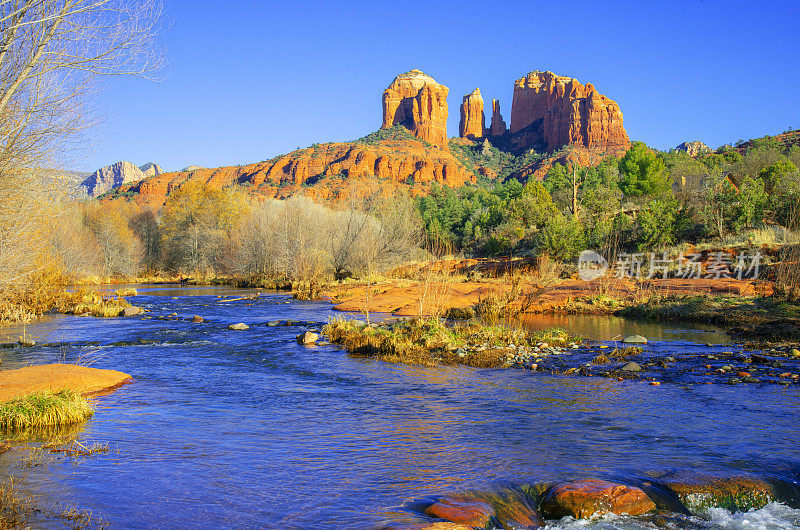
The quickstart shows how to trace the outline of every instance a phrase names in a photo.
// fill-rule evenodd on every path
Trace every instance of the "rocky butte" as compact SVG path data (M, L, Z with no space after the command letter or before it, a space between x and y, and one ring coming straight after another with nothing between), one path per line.
M447 99L449 88L438 83L431 77L415 69L403 74L398 75L383 93L383 128L387 128L397 125L401 125L410 131L415 137L436 145L447 146L447 124L448 112Z
M460 111L459 136L463 138L476 139L482 138L485 134L485 126L484 103L479 88L475 88L470 94L464 96Z
M500 137L506 134L507 130L507 125L501 114L499 100L493 98L492 103L492 114L489 134L493 137Z
M534 147L548 151L554 151L566 145L612 154L622 153L631 146L623 125L623 116L618 103L598 93L591 83L583 85L575 79L565 76L559 76L551 72L534 71L515 81L512 105L510 131L512 135L511 144L517 151Z

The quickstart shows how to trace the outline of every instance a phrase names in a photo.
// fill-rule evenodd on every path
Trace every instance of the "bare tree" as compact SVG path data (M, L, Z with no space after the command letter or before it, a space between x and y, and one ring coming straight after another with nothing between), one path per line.
M63 151L71 139L89 123L84 109L88 99L96 90L95 81L102 76L117 75L157 76L164 64L155 37L160 28L163 12L160 0L0 0L0 239L0 272L0 286L20 280L36 268L26 246L18 244L18 240L45 241L41 233L49 225L36 195L38 173L42 167L53 167L53 154Z

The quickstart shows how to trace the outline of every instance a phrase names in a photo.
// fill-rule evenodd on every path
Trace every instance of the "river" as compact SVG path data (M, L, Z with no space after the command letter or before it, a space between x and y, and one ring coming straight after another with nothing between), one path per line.
M268 528L374 528L404 512L403 503L441 493L569 477L636 475L654 471L689 469L713 473L733 470L797 480L800 440L798 386L669 384L653 387L638 382L539 374L525 370L452 367L419 368L350 357L336 345L299 346L294 337L310 326L266 326L267 321L286 319L323 323L333 316L358 317L335 312L328 303L296 301L284 294L263 293L255 300L224 301L248 291L211 287L136 286L140 294L130 301L150 311L146 318L101 319L51 314L25 329L41 346L0 350L2 368L79 359L132 374L136 381L98 399L98 411L83 427L82 440L109 443L110 452L82 459L80 463L61 462L31 473L27 484L37 495L64 504L73 503L107 519L112 527L153 528L263 527ZM605 317L553 317L529 320L529 327L560 325L602 341L635 331L653 339L648 346L677 356L699 346L715 351L729 347L727 337L712 328L646 324ZM800 511L772 504L753 515L772 525L800 525ZM747 526L744 516L721 511L708 514L701 524L711 528ZM603 527L636 527L637 521L602 520L592 523ZM21 328L0 328L0 341L15 340ZM240 321L250 325L250 331L231 331L227 326ZM42 527L64 527L65 522L45 518ZM192 315L204 316L206 323L191 323ZM177 313L173 320L153 318Z

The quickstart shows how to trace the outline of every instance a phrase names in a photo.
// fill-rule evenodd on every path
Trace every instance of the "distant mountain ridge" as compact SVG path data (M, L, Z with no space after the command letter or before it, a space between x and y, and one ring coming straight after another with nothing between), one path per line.
M139 166L127 161L121 161L99 169L87 177L80 185L83 191L89 197L96 198L113 189L125 184L145 179L151 177L157 176L163 173L162 169L159 165L152 162Z

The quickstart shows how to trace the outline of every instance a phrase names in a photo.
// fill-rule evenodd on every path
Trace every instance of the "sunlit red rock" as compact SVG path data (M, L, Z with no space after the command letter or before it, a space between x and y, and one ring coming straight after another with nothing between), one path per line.
M507 126L501 114L499 100L493 98L492 103L492 112L491 123L489 132L490 136L499 137L507 132Z
M583 85L575 79L565 76L559 76L551 72L534 71L515 81L512 107L510 132L514 135L512 140L513 146L518 149L537 147L550 151L556 150L565 145L573 145L590 149L596 149L609 153L621 153L629 148L629 139L623 127L623 116L618 104L606 96L599 94L591 83Z
M483 137L485 133L485 126L484 103L479 88L475 88L470 94L464 96L460 111L459 137L474 139Z
M397 76L384 92L383 97L383 128L401 125L413 133L415 137L433 144L443 146L447 146L447 125L448 111L447 98L449 91L447 87L438 83L431 77L416 69Z
M593 516L611 513L616 514L641 515L655 510L656 505L645 493L642 489L626 485L613 483L597 479L587 479L578 481L563 483L552 488L542 500L540 505L543 515L548 519L559 519L566 516L583 519L587 519Z
M447 497L443 497L425 510L426 514L455 523L466 525L472 527L484 527L489 521L494 514L494 510L490 504L475 500L470 501Z

